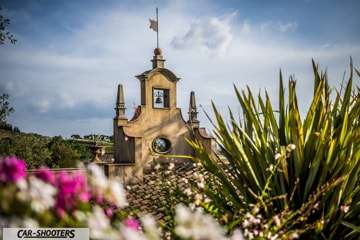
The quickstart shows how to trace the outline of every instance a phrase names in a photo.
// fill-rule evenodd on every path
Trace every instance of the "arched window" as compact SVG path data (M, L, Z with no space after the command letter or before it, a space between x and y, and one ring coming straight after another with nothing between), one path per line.
M156 108L169 108L169 91L168 89L154 88L153 89L153 107Z

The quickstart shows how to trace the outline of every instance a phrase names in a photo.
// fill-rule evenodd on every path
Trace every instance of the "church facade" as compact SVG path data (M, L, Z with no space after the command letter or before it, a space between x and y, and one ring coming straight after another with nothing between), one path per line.
M136 109L133 117L129 120L125 114L126 109L125 104L125 98L123 86L119 83L115 110L116 114L113 120L114 138L114 163L105 166L108 177L119 176L125 181L142 181L144 170L150 169L154 161L161 163L164 162L171 162L178 163L184 161L189 161L179 156L193 156L196 154L194 150L185 140L185 138L198 140L207 148L215 151L216 144L215 139L206 133L205 129L200 127L194 92L190 92L189 105L189 111L185 119L181 111L177 106L176 84L180 79L170 70L165 67L165 61L160 48L155 48L152 63L152 69L144 72L140 75L136 76L140 84L141 103Z

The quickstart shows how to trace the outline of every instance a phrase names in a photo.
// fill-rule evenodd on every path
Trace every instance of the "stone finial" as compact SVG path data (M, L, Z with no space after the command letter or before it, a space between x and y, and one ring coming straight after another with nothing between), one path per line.
M154 55L152 60L151 60L153 64L153 69L158 68L164 68L164 62L167 60L163 59L162 52L161 48L155 48L154 51Z
M122 83L118 85L117 100L115 109L116 111L116 118L121 119L126 119L125 112L125 105L123 89Z
M190 123L194 123L198 124L199 122L199 120L197 118L197 113L198 115L196 104L195 96L195 92L193 91L191 91L190 96L189 110L188 115L189 113L189 118L188 122Z
M155 56L160 55L162 55L162 49L160 48L155 48L154 50L154 54Z

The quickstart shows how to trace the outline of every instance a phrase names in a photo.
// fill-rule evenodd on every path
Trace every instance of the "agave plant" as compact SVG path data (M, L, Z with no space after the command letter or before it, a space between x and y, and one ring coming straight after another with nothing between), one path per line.
M240 91L234 86L235 92L243 113L241 119L237 119L229 108L230 121L226 123L213 102L212 104L216 120L213 124L214 130L220 149L219 153L212 152L196 141L187 140L200 155L193 160L201 163L210 174L212 181L207 184L207 195L212 199L212 203L204 204L205 208L226 225L230 231L238 226L247 231L249 226L258 231L250 237L294 237L322 239L359 239L359 234L360 217L360 108L359 87L356 95L353 91L353 72L360 76L360 72L354 68L350 60L350 75L345 88L335 91L334 97L328 82L326 73L319 73L318 66L312 60L314 75L314 92L312 100L305 117L301 118L296 93L296 82L292 76L288 83L288 98L286 102L283 79L280 71L279 89L279 109L274 109L266 91L264 97L259 94L256 99L250 89ZM249 213L258 217L257 226L249 222Z

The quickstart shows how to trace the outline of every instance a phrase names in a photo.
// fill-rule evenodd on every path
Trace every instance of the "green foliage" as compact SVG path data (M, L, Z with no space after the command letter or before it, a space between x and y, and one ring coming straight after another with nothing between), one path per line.
M0 13L0 45L4 44L4 43L6 39L10 41L13 44L15 44L17 40L14 37L10 32L6 31L7 27L10 23L10 20L6 18L4 18ZM2 10L1 6L0 9L1 10Z
M77 161L84 161L92 158L92 154L88 147L90 143L89 141L75 140L68 140L64 139L60 136L54 137L53 138L41 136L36 134L22 133L0 130L0 155L4 156L15 155L22 159L26 159L28 169L29 168L36 168L42 166L46 166L52 168L60 168L74 167ZM108 146L107 150L111 148L113 146Z
M70 144L75 158L81 160L79 161L84 161L92 158L93 156L91 152L88 147L89 145L89 143L85 141L77 140L64 140Z
M243 112L243 119L237 120L229 108L230 122L226 123L213 102L213 109L216 117L215 132L221 151L221 155L211 152L198 142L186 139L201 156L196 159L217 181L209 185L207 193L211 200L212 209L218 209L214 216L224 220L230 232L235 227L250 228L271 236L288 237L299 235L303 238L346 239L358 239L360 235L358 229L360 222L360 182L359 178L360 174L360 110L359 87L356 95L352 90L353 75L354 71L360 76L359 72L350 63L350 76L345 88L340 91L335 90L335 96L332 97L326 74L320 74L317 66L313 60L314 80L314 93L312 101L305 118L301 118L295 89L296 81L291 77L288 84L288 100L286 101L282 76L280 72L279 110L274 110L267 92L263 98L259 93L257 100L249 88L245 91L240 91L234 86L236 95ZM257 219L258 214L262 217Z
M113 143L108 141L111 138L103 135L97 135L93 134L88 136L88 139L81 139L80 135L72 135L73 140L65 140L60 136L55 137L50 140L50 138L34 134L20 134L20 131L18 127L14 127L6 122L6 117L13 113L15 110L11 107L8 101L9 95L6 93L0 95L0 129L8 131L2 131L0 135L0 155L6 156L9 155L15 155L23 159L26 159L28 167L33 168L41 166L45 166L53 168L62 167L60 168L74 167L77 161L82 161L90 159L92 157L92 153L88 148L89 144L98 144L105 145L107 152L113 152Z
M79 158L79 156L76 151L73 150L70 143L69 142L64 140L61 136L56 136L58 137L53 137L48 147L51 152L51 160L47 165L52 168L64 168L75 167L76 163L76 160L80 159Z
M26 159L27 167L29 168L33 168L41 166L47 166L47 164L51 158L51 153L48 148L49 138L39 136L39 135L32 134L14 133L10 133L9 135L0 139L0 155L3 156L15 155L22 159Z
M0 128L3 128L7 126L6 119L6 117L13 113L15 111L14 108L10 107L10 105L8 101L9 96L7 93L3 93L5 94L0 95Z

